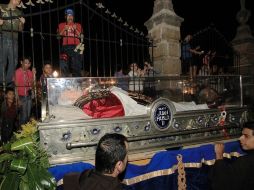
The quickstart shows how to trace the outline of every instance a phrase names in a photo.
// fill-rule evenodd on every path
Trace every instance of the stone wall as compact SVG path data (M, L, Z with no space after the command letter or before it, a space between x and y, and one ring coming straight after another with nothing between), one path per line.
M180 44L179 42L181 38L180 33L180 26L183 19L175 14L171 0L156 0L154 4L154 8L152 17L148 20L145 24L148 30L149 37L153 42L154 48L149 50L154 59L154 67L161 72L162 75L181 75L181 63L180 59L181 53Z

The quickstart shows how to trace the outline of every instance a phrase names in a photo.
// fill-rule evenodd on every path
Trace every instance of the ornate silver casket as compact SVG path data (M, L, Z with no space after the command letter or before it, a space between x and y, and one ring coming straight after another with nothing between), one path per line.
M241 80L241 76L229 76L198 78L189 82L185 77L154 77L133 79L125 78L47 78L47 94L44 94L42 102L42 121L39 125L40 139L41 146L47 151L50 156L50 163L53 165L80 161L93 160L97 142L106 133L121 133L128 137L130 150L130 154L144 153L150 151L179 147L225 139L235 138L239 136L241 132L241 124L247 120L247 107L243 105L243 97ZM106 99L112 101L108 98L110 94L117 98L121 103L123 111L122 115L115 115L116 111L114 105L108 108L101 110L97 109L98 101L100 102L100 106L105 104ZM122 85L132 85L131 89L135 92L128 92L121 89ZM99 110L100 114L94 113Z

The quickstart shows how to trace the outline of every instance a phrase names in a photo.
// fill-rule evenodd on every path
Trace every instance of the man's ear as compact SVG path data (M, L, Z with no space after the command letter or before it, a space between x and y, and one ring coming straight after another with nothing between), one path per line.
M123 162L121 161L119 161L117 162L115 167L118 172L118 174L122 172L123 170Z
M118 169L121 168L122 162L123 161L118 161L116 164L116 166Z

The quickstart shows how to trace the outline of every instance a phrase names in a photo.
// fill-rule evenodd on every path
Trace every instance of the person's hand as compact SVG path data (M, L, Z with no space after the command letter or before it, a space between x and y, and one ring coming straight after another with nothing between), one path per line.
M140 69L138 69L138 75L141 77L143 77L145 73L145 71Z
M0 25L3 25L3 21L4 22L1 18L0 20Z
M18 98L17 104L19 108L21 108L23 104L22 101L21 102Z
M195 49L196 51L200 50L201 47L200 46L196 46Z
M74 31L75 31L78 36L80 35L81 31L79 31L79 29L75 23L72 28L73 30Z
M64 31L68 31L69 27L70 26L66 25L65 24Z
M152 68L151 64L148 64L148 66L149 70L153 70L153 66Z
M224 148L224 144L220 143L215 143L214 149L215 151L216 156L216 160L223 159Z
M19 17L20 22L23 24L25 24L25 18L23 17Z
M144 66L143 72L146 73L148 72L149 68L146 66Z
M141 69L139 68L138 67L137 71L136 71L138 76L140 76L141 72Z
M35 76L36 74L36 68L32 68L32 71Z

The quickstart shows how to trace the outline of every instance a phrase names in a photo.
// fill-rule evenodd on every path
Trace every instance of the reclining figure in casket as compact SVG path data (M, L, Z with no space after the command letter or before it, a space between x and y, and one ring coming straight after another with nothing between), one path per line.
M145 106L151 104L154 100L147 96L140 94L132 92L128 92L114 86L112 86L104 89L100 88L85 88L81 90L73 89L69 89L61 92L57 100L58 104L50 107L53 114L57 120L63 118L66 120L69 118L75 119L98 118L106 118L126 116L146 115L148 107ZM194 102L185 102L179 103L173 102L175 107L176 107L176 111L196 110L201 109L208 109L207 105L205 104L196 105ZM146 105L142 105L145 103Z

